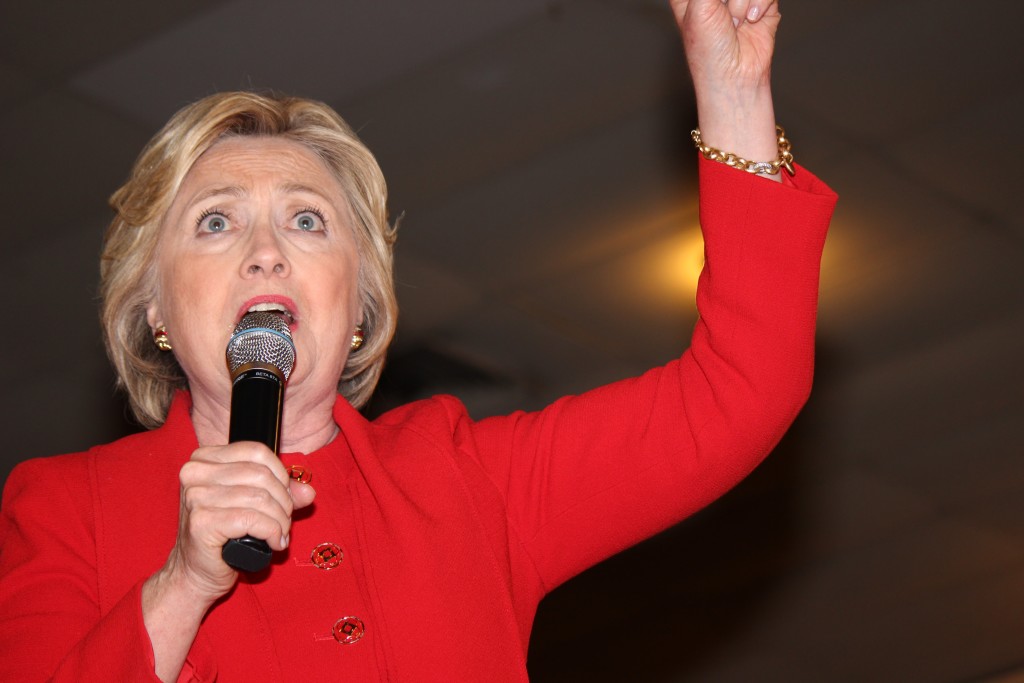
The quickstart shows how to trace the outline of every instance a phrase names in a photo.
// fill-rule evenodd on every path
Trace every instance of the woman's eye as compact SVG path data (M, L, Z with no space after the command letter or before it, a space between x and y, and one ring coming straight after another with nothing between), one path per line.
M322 216L313 211L303 211L296 215L294 220L296 228L302 231L308 232L321 231L325 230L325 222Z
M217 213L210 213L200 218L198 226L201 232L214 233L225 232L228 228L228 220L224 215Z

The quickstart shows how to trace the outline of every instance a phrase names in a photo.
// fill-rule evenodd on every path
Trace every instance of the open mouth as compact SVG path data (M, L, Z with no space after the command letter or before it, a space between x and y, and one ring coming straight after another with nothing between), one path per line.
M295 319L293 313L286 307L282 304L274 302L265 302L252 305L247 309L247 313L259 311L264 312L270 312L281 316L290 327L294 325Z

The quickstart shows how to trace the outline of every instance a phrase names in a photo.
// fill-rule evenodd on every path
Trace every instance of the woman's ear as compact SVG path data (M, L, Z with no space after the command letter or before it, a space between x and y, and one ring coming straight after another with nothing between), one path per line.
M154 299L146 306L147 322L150 328L154 329L163 324L162 317L158 303Z

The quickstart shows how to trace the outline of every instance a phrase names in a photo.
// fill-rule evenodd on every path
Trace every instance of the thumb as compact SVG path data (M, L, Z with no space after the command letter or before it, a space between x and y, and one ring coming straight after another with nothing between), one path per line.
M316 490L310 485L293 480L289 482L289 491L293 500L296 509L306 507L312 503L316 495Z

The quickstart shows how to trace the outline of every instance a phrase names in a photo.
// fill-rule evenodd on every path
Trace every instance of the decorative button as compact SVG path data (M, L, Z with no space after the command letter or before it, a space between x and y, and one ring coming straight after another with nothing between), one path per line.
M337 642L344 645L353 644L362 638L365 633L365 627L361 619L353 616L346 616L336 622L332 630L333 635Z
M307 467L299 465L292 465L287 468L287 472L290 478L304 484L310 484L312 477L312 471Z
M343 559L343 553L340 547L332 543L322 543L314 548L311 554L311 562L317 567L324 570L329 570L335 568L340 565Z

